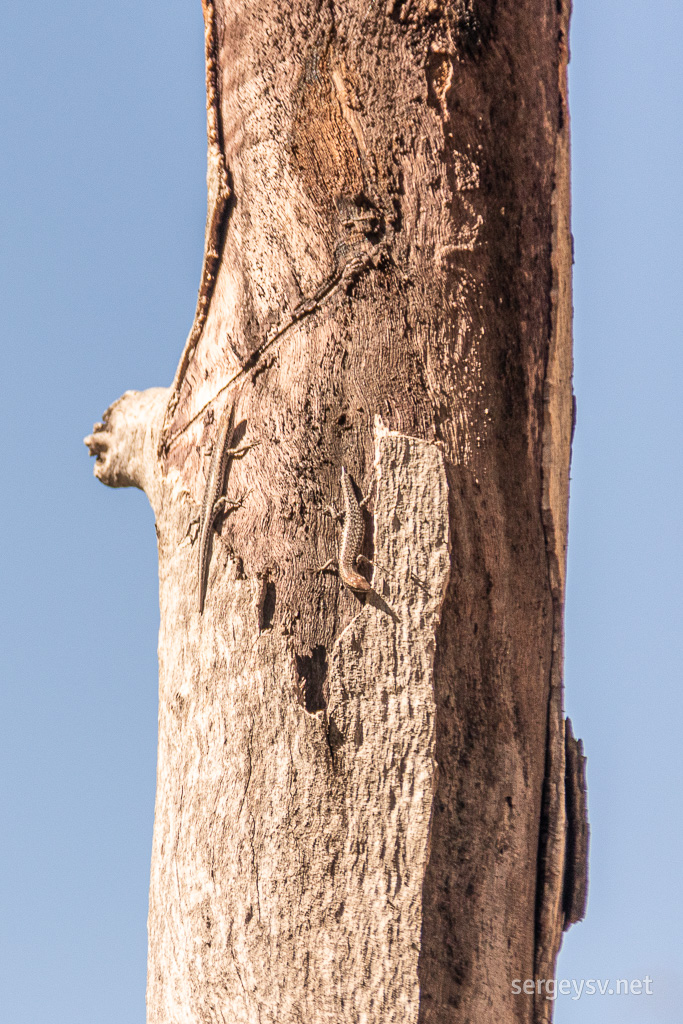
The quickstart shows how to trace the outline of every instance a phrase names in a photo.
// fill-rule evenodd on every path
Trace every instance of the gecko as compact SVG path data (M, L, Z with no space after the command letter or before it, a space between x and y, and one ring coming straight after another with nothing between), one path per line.
M235 406L232 402L224 411L219 423L217 434L214 443L210 466L206 481L200 517L199 543L198 590L198 605L200 616L203 611L207 585L213 527L215 519L220 513L238 508L242 505L243 499L231 500L221 494L229 461L235 458L241 458L247 451L256 446L258 442L236 448L227 447L234 430Z

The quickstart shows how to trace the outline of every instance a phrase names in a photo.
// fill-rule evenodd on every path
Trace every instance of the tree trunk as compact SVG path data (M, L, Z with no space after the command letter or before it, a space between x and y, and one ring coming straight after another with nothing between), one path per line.
M149 913L148 1022L152 1023L537 1022L551 1019L544 981L552 979L563 927L584 914L587 835L582 751L562 715L562 629L571 428L571 254L566 87L568 0L351 0L346 4L205 1L209 155L206 249L196 318L171 389L125 393L87 440L103 483L144 488L156 513L160 571L160 694L158 770ZM325 564L339 552L340 528L324 507L341 501L342 467L351 482L340 571L366 574L352 589ZM365 495L363 561L355 562L353 493ZM212 535L213 498L228 495ZM534 993L514 987L535 978Z

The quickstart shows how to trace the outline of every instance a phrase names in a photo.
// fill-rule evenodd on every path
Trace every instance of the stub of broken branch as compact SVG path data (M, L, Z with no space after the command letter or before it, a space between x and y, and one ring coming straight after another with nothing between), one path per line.
M112 487L137 487L146 493L154 510L158 511L161 495L161 473L157 455L158 439L168 399L169 388L152 388L141 392L127 391L105 411L102 421L94 424L93 433L83 439L91 455L96 457L94 474L102 483Z

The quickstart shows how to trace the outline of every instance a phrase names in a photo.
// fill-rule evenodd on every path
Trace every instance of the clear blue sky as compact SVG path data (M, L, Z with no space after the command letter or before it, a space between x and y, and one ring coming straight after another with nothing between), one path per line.
M155 780L157 584L153 517L141 492L107 490L95 482L81 437L121 391L170 382L192 318L201 263L205 209L205 145L202 18L199 0L119 0L114 4L64 0L42 5L5 4L0 12L0 325L4 362L0 386L2 589L0 759L0 1023L12 1024L144 1024L147 894ZM567 626L566 705L587 748L592 833L589 919L566 936L557 976L570 979L653 979L653 995L560 997L557 1024L678 1024L683 1003L683 836L681 519L683 353L681 319L683 8L679 0L575 0L572 36L571 101L573 118L577 427L573 461Z

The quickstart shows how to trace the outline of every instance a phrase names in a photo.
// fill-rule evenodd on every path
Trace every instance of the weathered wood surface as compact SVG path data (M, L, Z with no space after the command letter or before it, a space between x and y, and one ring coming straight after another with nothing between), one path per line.
M528 1022L549 1020L552 1003L511 992L513 978L552 978L563 927L581 900L568 893L562 635L571 423L571 269L566 82L568 4L541 0L291 4L287 10L264 0L206 2L209 151L207 246L197 316L171 389L123 396L89 440L104 483L143 486L156 510L161 602L159 753L149 925L149 1024L215 1022ZM342 464L364 494L377 483L364 551L378 566L365 604L329 575L309 571L335 554L336 527L322 510L338 493ZM228 491L243 504L218 523L203 614L197 610L196 525L218 419L227 403L235 403L234 443L260 443L229 470Z

